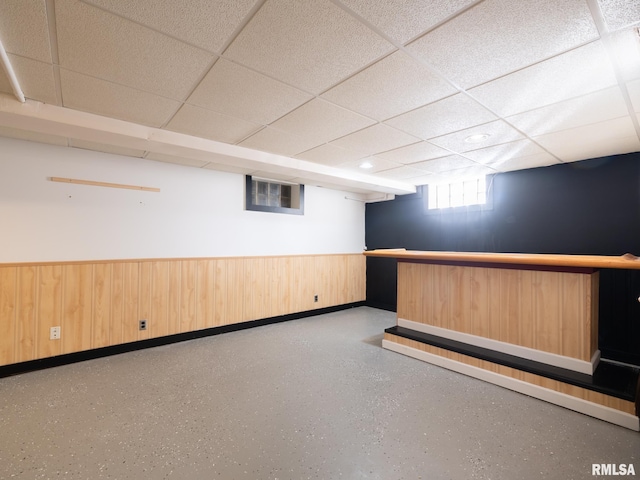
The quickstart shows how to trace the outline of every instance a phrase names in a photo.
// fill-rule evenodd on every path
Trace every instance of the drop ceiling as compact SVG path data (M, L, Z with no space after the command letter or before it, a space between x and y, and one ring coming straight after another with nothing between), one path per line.
M0 3L0 39L26 102L20 102L5 70L0 70L0 135L185 165L196 168L248 173L365 193L411 194L418 185L556 164L640 150L640 0L408 0L401 2L376 0L5 0ZM489 135L478 143L469 141L470 135ZM372 166L368 171L359 167L366 161Z

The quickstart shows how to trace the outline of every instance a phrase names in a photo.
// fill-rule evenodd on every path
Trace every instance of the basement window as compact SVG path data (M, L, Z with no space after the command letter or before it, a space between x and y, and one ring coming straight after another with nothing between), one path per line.
M246 201L245 210L300 215L304 215L304 185L253 177L247 174L246 179Z
M476 206L482 206L487 204L487 180L486 175L478 178L451 183L428 185L427 206L427 210L445 209L450 208Z

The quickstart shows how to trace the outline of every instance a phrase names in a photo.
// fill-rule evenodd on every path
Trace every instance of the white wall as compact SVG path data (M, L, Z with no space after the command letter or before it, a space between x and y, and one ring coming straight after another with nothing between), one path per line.
M244 211L244 176L78 149L0 138L0 263L141 258L168 258L336 253L360 253L364 246L364 203L344 198L354 194L311 186L305 186L305 216ZM161 188L158 193L51 182L51 176Z

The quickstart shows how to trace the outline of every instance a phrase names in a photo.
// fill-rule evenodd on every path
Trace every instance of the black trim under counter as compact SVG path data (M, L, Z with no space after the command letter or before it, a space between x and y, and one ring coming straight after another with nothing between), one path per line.
M397 326L384 330L387 333L476 358L541 376L636 403L638 409L638 391L640 387L639 376L640 369L601 360L592 376L507 354L449 339Z

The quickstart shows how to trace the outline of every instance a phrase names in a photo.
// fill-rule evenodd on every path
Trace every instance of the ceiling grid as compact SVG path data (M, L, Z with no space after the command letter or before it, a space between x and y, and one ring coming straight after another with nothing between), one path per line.
M408 0L399 4L382 0L190 0L178 3L171 0L3 0L0 4L0 37L28 103L19 109L6 74L0 69L0 135L144 158L201 168L276 176L365 193L411 193L416 185L640 151L640 14L637 3L614 0L540 0L532 3L503 0ZM372 166L367 171L359 167L365 162Z

